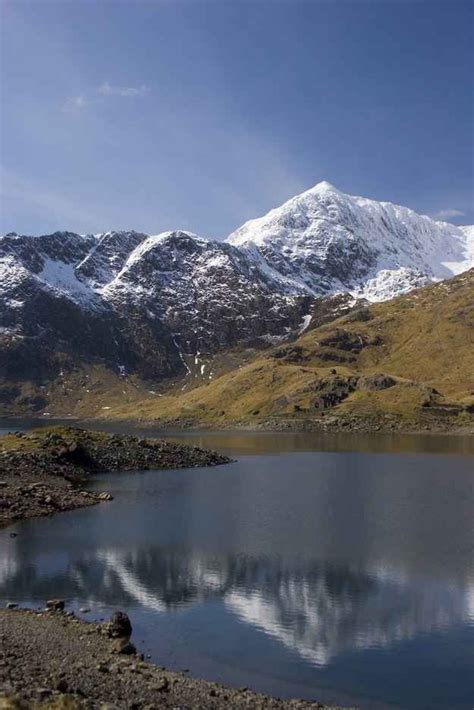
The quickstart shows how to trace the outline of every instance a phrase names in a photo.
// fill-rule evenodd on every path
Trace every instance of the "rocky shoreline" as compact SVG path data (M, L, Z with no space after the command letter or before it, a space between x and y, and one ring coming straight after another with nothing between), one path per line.
M52 604L52 609L41 611L10 609L0 611L0 707L15 709L51 708L69 710L104 708L111 710L126 708L137 710L169 707L182 710L193 708L251 708L298 709L327 707L318 703L301 700L283 700L252 692L246 688L234 689L215 683L189 677L185 672L172 672L145 661L130 641L131 626L127 616L120 612L113 615L111 622L101 624L86 622Z
M160 429L164 431L199 430L264 432L329 433L357 433L370 434L374 433L389 434L440 434L452 436L474 436L474 426L471 422L456 424L446 419L435 419L428 417L413 422L394 415L376 415L363 417L352 415L333 414L318 418L290 417L269 417L257 420L248 418L235 420L219 421L189 418L156 418L120 419L116 418L84 419L88 424L103 423L125 425L137 427Z
M98 493L89 491L85 488L91 476L101 472L154 469L168 469L212 466L228 463L230 459L215 452L162 440L96 432L70 427L54 427L10 434L0 437L0 527L28 518L42 516L97 504L111 499L111 495L105 492Z

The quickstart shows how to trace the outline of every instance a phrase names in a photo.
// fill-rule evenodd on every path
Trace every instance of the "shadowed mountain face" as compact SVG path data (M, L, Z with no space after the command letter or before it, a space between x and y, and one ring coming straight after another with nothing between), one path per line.
M0 305L2 357L3 371L9 379L41 379L54 377L60 370L77 363L100 361L117 372L136 372L140 377L158 380L187 374L186 358L200 353L211 354L239 343L283 337L298 330L312 298L306 295L289 297L278 293L268 276L243 253L229 245L205 241L178 231L153 238L133 233L107 234L97 238L62 233L38 238L6 236L1 243L2 279Z
M191 362L202 368L202 359L241 345L261 348L287 339L307 328L320 299L345 291L350 299L384 300L434 279L443 279L468 268L472 259L472 230L439 223L401 207L344 195L327 183L321 183L260 219L249 222L223 242L205 240L188 232L176 231L153 236L135 232L115 232L83 236L64 231L38 237L7 235L0 240L0 364L7 384L29 380L37 384L57 378L60 372L98 363L117 374L135 373L140 379L158 381L187 376Z

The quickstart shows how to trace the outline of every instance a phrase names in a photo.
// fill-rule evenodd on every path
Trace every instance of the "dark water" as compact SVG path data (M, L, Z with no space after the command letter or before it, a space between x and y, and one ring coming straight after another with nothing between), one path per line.
M237 453L237 463L212 469L103 475L94 486L114 493L113 502L43 520L25 522L0 533L0 598L39 605L52 596L66 596L72 608L91 607L90 617L102 618L115 608L126 609L133 620L135 642L157 662L175 669L190 669L192 674L275 694L356 704L360 707L469 708L474 707L474 473L467 440L442 438L316 437L309 435L206 434L183 435L190 441Z
M350 452L355 451L371 453L421 453L466 454L474 455L474 436L433 435L429 434L410 434L319 432L321 433L229 431L204 431L184 430L177 432L117 422L83 422L73 419L53 419L49 418L33 419L4 419L0 418L0 435L13 431L22 431L37 427L47 427L55 425L82 426L90 429L145 436L161 436L193 445L215 449L232 455L276 453L306 451Z

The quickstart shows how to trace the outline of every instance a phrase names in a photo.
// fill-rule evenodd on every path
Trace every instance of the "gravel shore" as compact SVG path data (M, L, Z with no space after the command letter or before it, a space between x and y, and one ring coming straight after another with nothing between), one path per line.
M108 708L147 709L167 707L182 710L189 708L288 708L297 709L326 707L318 703L299 700L282 700L255 693L245 688L236 689L203 680L194 679L183 673L171 672L147 662L131 647L126 648L123 639L113 637L113 624L88 623L62 611L48 611L40 612L21 609L0 610L0 708Z

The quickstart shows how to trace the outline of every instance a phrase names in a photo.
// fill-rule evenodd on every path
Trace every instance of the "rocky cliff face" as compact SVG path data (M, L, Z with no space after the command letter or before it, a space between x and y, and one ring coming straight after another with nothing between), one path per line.
M37 237L10 234L0 239L0 365L5 381L43 381L79 364L99 362L119 374L136 373L141 379L156 380L187 376L191 367L203 369L202 360L237 345L248 344L260 347L281 342L351 304L356 297L378 302L431 280L442 279L467 269L472 262L474 231L429 219L402 207L345 195L327 183L322 183L261 218L247 223L225 241L210 241L179 230L152 236L135 232L115 232L83 236L65 231Z
M43 381L78 362L99 360L120 374L135 372L144 379L162 379L185 375L203 354L209 355L240 343L259 342L263 344L286 337L300 328L311 301L308 295L282 295L262 269L244 253L228 244L203 240L184 232L171 232L152 237L133 233L110 233L96 237L64 233L35 237L9 235L3 238L0 247L0 363L5 379Z
M169 232L145 240L131 253L118 275L102 291L102 297L118 311L126 311L132 308L139 309L150 318L164 323L182 356L214 353L220 349L260 338L264 340L283 336L298 328L311 300L309 296L281 294L275 283L253 258L229 244L204 240L185 232Z

